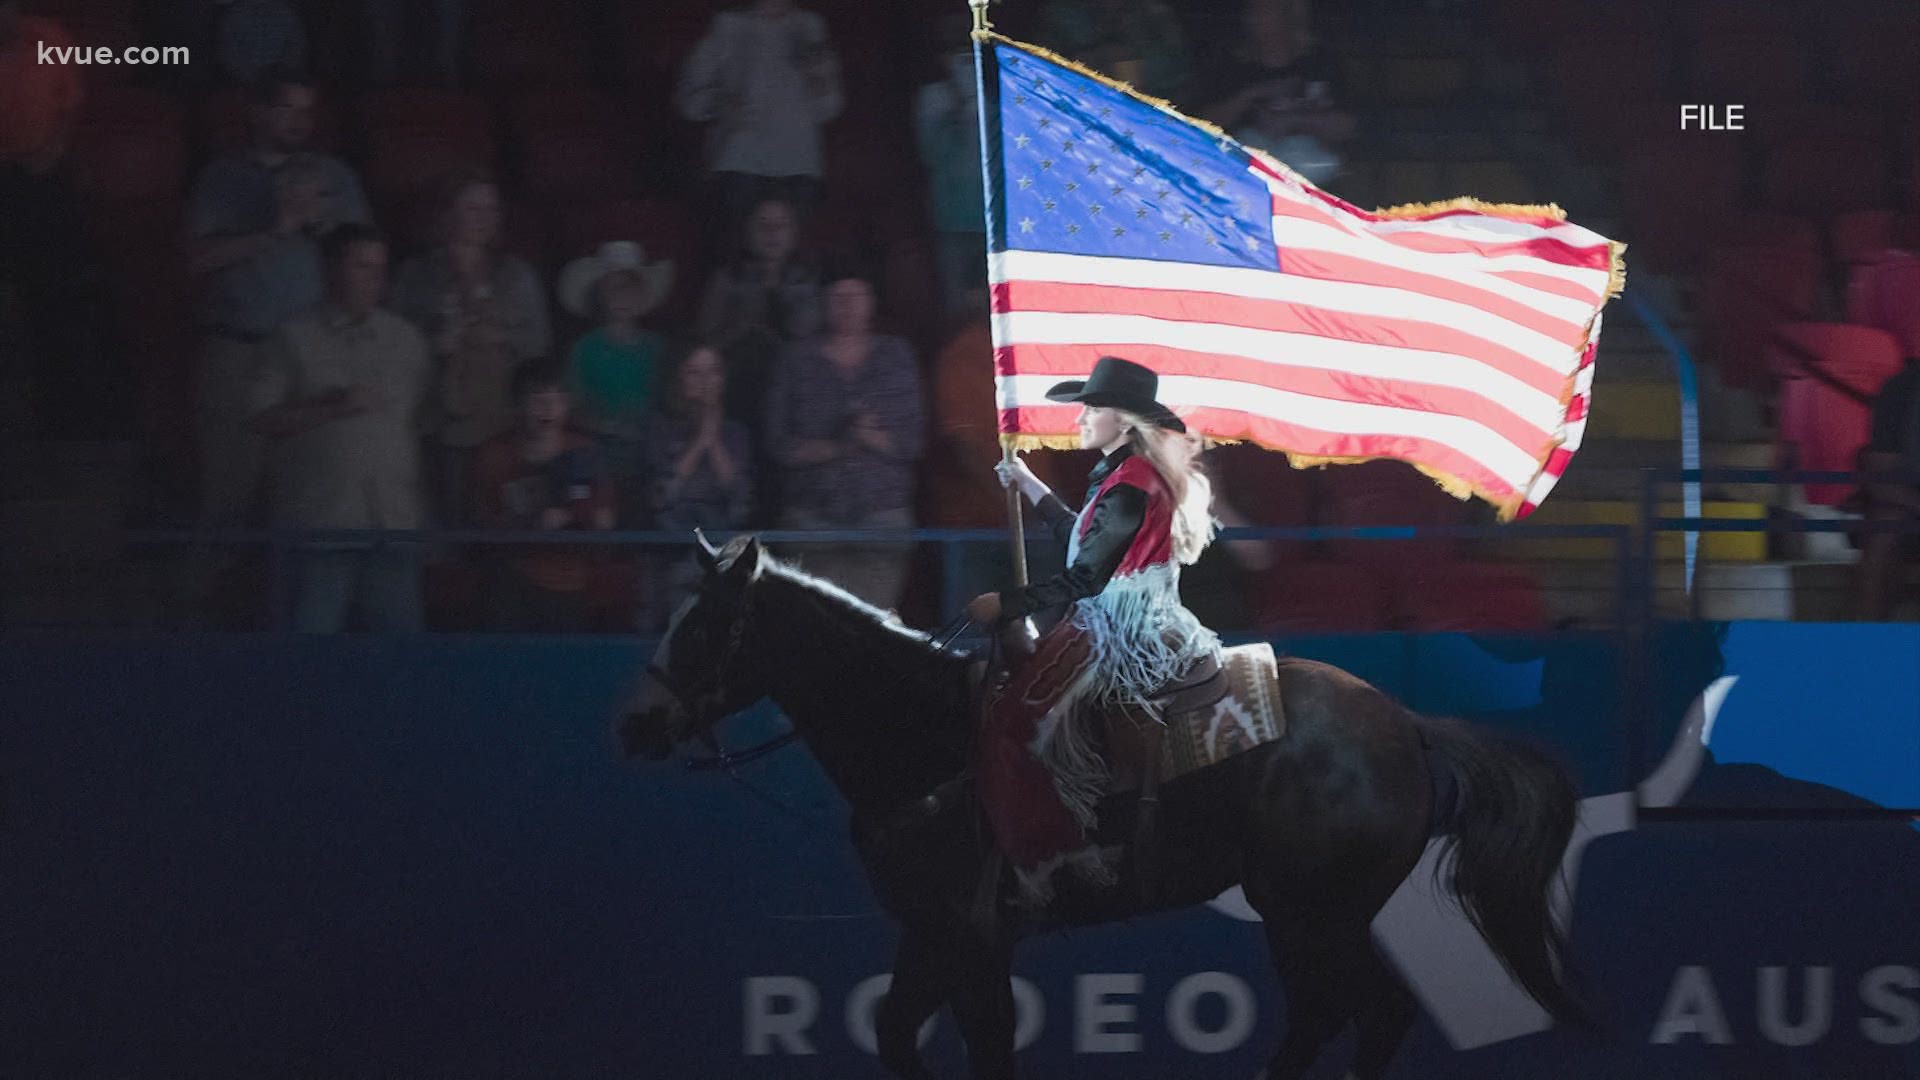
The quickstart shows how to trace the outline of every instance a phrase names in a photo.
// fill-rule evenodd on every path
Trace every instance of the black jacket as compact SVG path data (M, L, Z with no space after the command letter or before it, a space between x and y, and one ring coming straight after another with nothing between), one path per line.
M1131 484L1116 484L1095 502L1073 563L1056 575L1024 587L1003 590L1000 594L1002 619L1009 621L1100 593L1118 568L1145 520L1149 494ZM1036 507L1059 543L1069 543L1077 517L1056 495L1049 493ZM1104 456L1089 474L1088 500L1094 499L1103 481L1135 452L1129 443Z

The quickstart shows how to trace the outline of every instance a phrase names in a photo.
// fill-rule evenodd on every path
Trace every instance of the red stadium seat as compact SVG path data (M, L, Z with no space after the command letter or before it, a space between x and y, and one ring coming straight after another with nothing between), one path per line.
M1886 154L1877 142L1836 136L1802 139L1780 146L1767 155L1762 186L1764 205L1770 210L1826 216L1836 212L1871 209L1887 205Z
M1722 246L1764 246L1790 250L1803 261L1818 261L1821 257L1821 240L1819 227L1809 219L1783 214L1743 214L1729 220L1718 232L1714 240Z
M1920 256L1909 252L1897 252L1855 269L1849 286L1847 315L1850 322L1882 330L1892 335L1906 356L1920 356Z
M76 189L95 206L177 201L185 189L188 154L182 110L170 96L158 92L115 85L93 87L74 130L67 161Z
M602 132L614 132L628 126L629 116L618 96L584 87L543 87L526 89L511 95L504 104L508 130L516 142L523 143L531 136L556 130Z
M681 68L711 24L714 12L707 4L685 4L664 7L657 4L613 4L614 33L622 77L627 86L663 97L670 95Z
M1740 245L1716 248L1710 255L1704 275L1701 312L1704 353L1729 385L1748 387L1764 386L1771 382L1760 351L1775 325L1810 318L1817 301L1821 264L1795 248L1772 245Z
M1503 39L1531 49L1545 46L1573 32L1597 32L1611 30L1642 32L1663 32L1671 28L1672 6L1669 0L1628 0L1600 5L1578 0L1495 0L1489 22Z
M1795 142L1826 139L1850 139L1871 142L1883 142L1887 135L1887 117L1883 112L1873 109L1802 102L1797 104L1785 103L1747 110L1743 117L1746 136L1754 145L1766 151Z
M619 198L629 195L635 187L637 169L631 153L603 131L563 130L531 134L520 150L521 178L525 194L562 203Z
M1549 620L1537 580L1525 567L1461 560L1434 567L1414 580L1402 580L1392 596L1395 628L1416 632L1537 631L1545 628Z
M103 46L112 50L117 60L127 48L142 44L133 0L88 0L88 3L69 5L55 16L79 48L92 49ZM89 83L120 83L132 80L143 72L144 65L116 64L93 64L83 68Z
M1805 323L1788 323L1775 328L1766 349L1768 367L1781 379L1816 378L1870 397L1901 365L1901 349L1892 334L1878 328L1848 323Z
M1768 351L1769 363L1784 376L1779 401L1778 459L1781 467L1815 471L1853 471L1857 466L1857 455L1870 436L1870 400L1901 366L1901 349L1891 334L1873 328L1843 324L1796 324L1778 328ZM1806 499L1813 505L1834 506L1845 501L1853 487L1846 484L1813 484L1806 487Z
M1711 36L1698 42L1691 54L1690 96L1699 101L1753 103L1802 101L1807 97L1806 82L1807 57L1803 38L1792 34L1740 33Z
M1392 624L1388 580L1370 567L1334 561L1280 562L1257 577L1252 620L1257 633L1364 633L1385 630Z
M1696 0L1690 5L1681 7L1683 27L1697 40L1718 36L1748 34L1797 35L1804 32L1804 17L1801 5L1757 3L1752 0Z
M1836 215L1829 227L1829 245L1835 261L1841 265L1850 267L1870 264L1889 257L1905 243L1910 243L1914 232L1913 219L1890 210L1863 210Z
M1625 98L1664 98L1670 89L1674 53L1670 36L1649 32L1605 30L1599 32L1570 34L1557 44L1551 60L1551 77L1559 98L1581 116Z
M538 4L485 5L471 18L470 53L475 74L481 81L494 85L574 85L587 83L592 73L593 46L584 5L560 0L545 0Z
M363 93L354 103L354 112L361 130L370 144L382 138L390 139L408 136L427 136L466 147L475 160L490 160L496 151L490 112L485 101L474 95L452 90L428 88L394 88Z
M1697 262L1738 209L1743 189L1742 164L1737 145L1722 139L1693 138L1664 141L1636 149L1628 158L1623 171L1623 204L1630 231L1628 238L1638 254L1660 269L1682 267ZM1676 177L1686 177L1684 194L1676 186Z
M1681 101L1655 97L1644 98L1591 96L1564 101L1571 115L1571 134L1587 152L1596 155L1612 169L1625 157L1678 145L1698 150L1712 150L1737 159L1732 147L1701 146L1699 139L1681 139L1677 130Z
M1920 16L1890 12L1883 7L1869 17L1864 17L1836 29L1829 47L1831 54L1845 59L1835 66L1835 74L1845 95L1854 100L1873 105L1920 103L1920 50L1914 47L1920 39Z

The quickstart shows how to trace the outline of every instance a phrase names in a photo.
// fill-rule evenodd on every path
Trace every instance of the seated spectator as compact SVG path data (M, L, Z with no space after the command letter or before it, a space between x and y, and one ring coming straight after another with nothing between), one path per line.
M1215 93L1220 97L1206 115L1245 144L1265 150L1319 186L1338 176L1344 161L1338 146L1353 135L1353 118L1335 107L1338 64L1311 36L1307 0L1245 0L1245 31L1233 60L1217 68Z
M387 243L372 225L348 224L333 230L323 243L328 277L327 299L318 307L287 322L272 343L250 390L253 426L273 442L271 462L273 520L277 528L309 530L414 530L423 525L415 416L429 386L430 363L425 340L409 322L379 306L387 282ZM294 562L294 626L301 633L337 633L345 628L350 610L357 608L367 628L376 632L416 632L422 625L418 556L412 543L390 541L377 544L332 542L302 545Z
M656 402L656 380L665 349L664 338L640 325L643 317L664 302L672 287L674 264L666 260L649 262L641 245L628 240L604 243L596 254L570 262L561 272L557 289L562 305L574 315L599 323L581 337L571 349L568 376L577 425L598 439L617 488L622 491L623 519L637 520L636 480L644 475L644 449Z
M257 430L249 424L251 388L260 376L264 345L288 319L317 305L326 293L326 275L319 246L322 237L346 223L365 223L370 217L361 183L351 168L336 158L308 150L317 94L308 76L277 68L255 85L250 111L252 145L209 162L189 194L185 220L189 265L203 286L198 318L203 336L199 375L196 426L201 475L199 523L204 528L233 528L247 524L258 493L265 451ZM189 603L197 601L218 567L198 562L189 572Z
M16 0L0 0L0 287L10 288L19 303L26 368L31 371L38 424L43 433L69 438L87 431L125 395L117 393L119 381L109 373L110 352L100 339L101 273L72 184L61 167L84 96L83 67L38 62L37 49L71 47L72 37L52 18L23 14Z
M307 60L307 35L299 14L287 0L215 0L219 9L215 16L215 55L225 75L234 82L251 84L276 67L304 68Z
M708 286L698 317L697 336L724 351L730 373L728 410L733 417L757 424L764 413L764 392L773 361L789 343L814 335L821 324L818 270L796 257L800 228L792 205L784 199L766 199L755 205L742 230L743 245L738 259L716 271Z
M939 243L938 258L945 304L949 317L964 313L970 289L986 279L986 255L983 186L974 63L967 37L967 18L961 15L942 39L960 44L944 56L939 79L919 89L915 119L920 154L929 176L930 206Z
M1862 451L1861 468L1868 473L1905 474L1867 483L1867 519L1872 522L1904 524L1908 531L1870 533L1864 536L1859 598L1861 618L1882 621L1891 613L1899 589L1902 555L1913 553L1920 542L1920 511L1920 357L1908 357L1902 370L1885 383L1873 402L1870 441Z
M1147 95L1178 100L1192 76L1192 64L1183 27L1172 9L1160 0L1050 0L1042 10L1044 44L1108 76L1126 82Z
M442 185L433 248L404 262L395 278L392 306L428 335L436 363L437 379L429 423L433 442L432 483L438 520L452 526L469 522L465 499L471 485L467 473L474 447L514 425L509 383L518 362L548 354L552 344L545 289L530 264L500 250L502 219L499 189L489 174L479 170L461 170Z
M512 393L520 414L517 428L489 439L478 450L473 471L475 520L483 528L518 531L584 529L611 530L615 523L615 492L595 443L585 436L568 430L570 398L566 365L535 359L519 366L512 375ZM588 588L599 551L579 545L543 545L539 547L516 546L495 564L492 623L495 630L552 633L580 632L588 628Z
M720 12L680 74L675 94L676 107L689 120L708 124L707 163L714 176L718 228L726 235L764 197L781 197L803 209L812 207L820 192L823 169L821 127L840 113L842 105L838 61L821 16L798 8L793 0L753 0L738 10Z
M924 439L920 382L913 350L902 338L874 334L875 294L872 275L850 264L824 273L826 329L823 335L790 346L777 364L769 393L764 435L771 455L782 467L779 527L791 529L906 529L913 524L913 477ZM796 548L801 565L878 607L891 608L898 603L912 547L904 544L813 544Z
M725 417L727 373L723 356L715 346L704 344L695 346L678 363L662 419L650 433L649 471L654 478L653 527L667 531L702 529L719 533L745 527L753 495L751 443L746 425ZM672 564L663 576L663 589L652 613L651 625L657 627L698 585L705 571L690 553Z

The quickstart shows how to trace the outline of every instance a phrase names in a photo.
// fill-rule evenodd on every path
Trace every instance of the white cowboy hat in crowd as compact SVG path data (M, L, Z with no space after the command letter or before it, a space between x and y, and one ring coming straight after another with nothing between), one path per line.
M590 318L594 315L595 288L608 273L623 271L635 273L646 287L646 294L641 306L642 313L655 309L670 293L676 268L671 260L648 262L643 246L633 241L611 241L601 245L596 253L568 262L560 273L556 290L564 307L577 316Z

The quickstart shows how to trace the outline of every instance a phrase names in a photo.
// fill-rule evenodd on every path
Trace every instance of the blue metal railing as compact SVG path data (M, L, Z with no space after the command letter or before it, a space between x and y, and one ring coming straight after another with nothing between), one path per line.
M192 549L244 548L264 549L268 557L270 626L280 630L289 625L285 583L290 557L304 550L329 547L428 546L580 546L601 549L687 549L693 541L688 532L651 530L605 531L488 531L468 529L354 530L237 529L231 530L151 529L128 533L126 543L135 548ZM1565 539L1605 540L1615 545L1619 566L1628 566L1632 528L1615 524L1571 525L1533 525L1521 523L1499 526L1372 526L1232 527L1219 530L1219 541L1366 541L1383 542L1435 539L1523 541ZM916 529L744 530L773 545L868 544L939 544L942 550L942 618L956 614L967 600L963 553L967 544L1008 544L1007 529ZM1630 578L1622 573L1615 610L1624 619L1629 601L1625 591ZM1051 537L1030 534L1027 547L1044 549L1053 544ZM740 533L714 531L707 538L717 545Z

